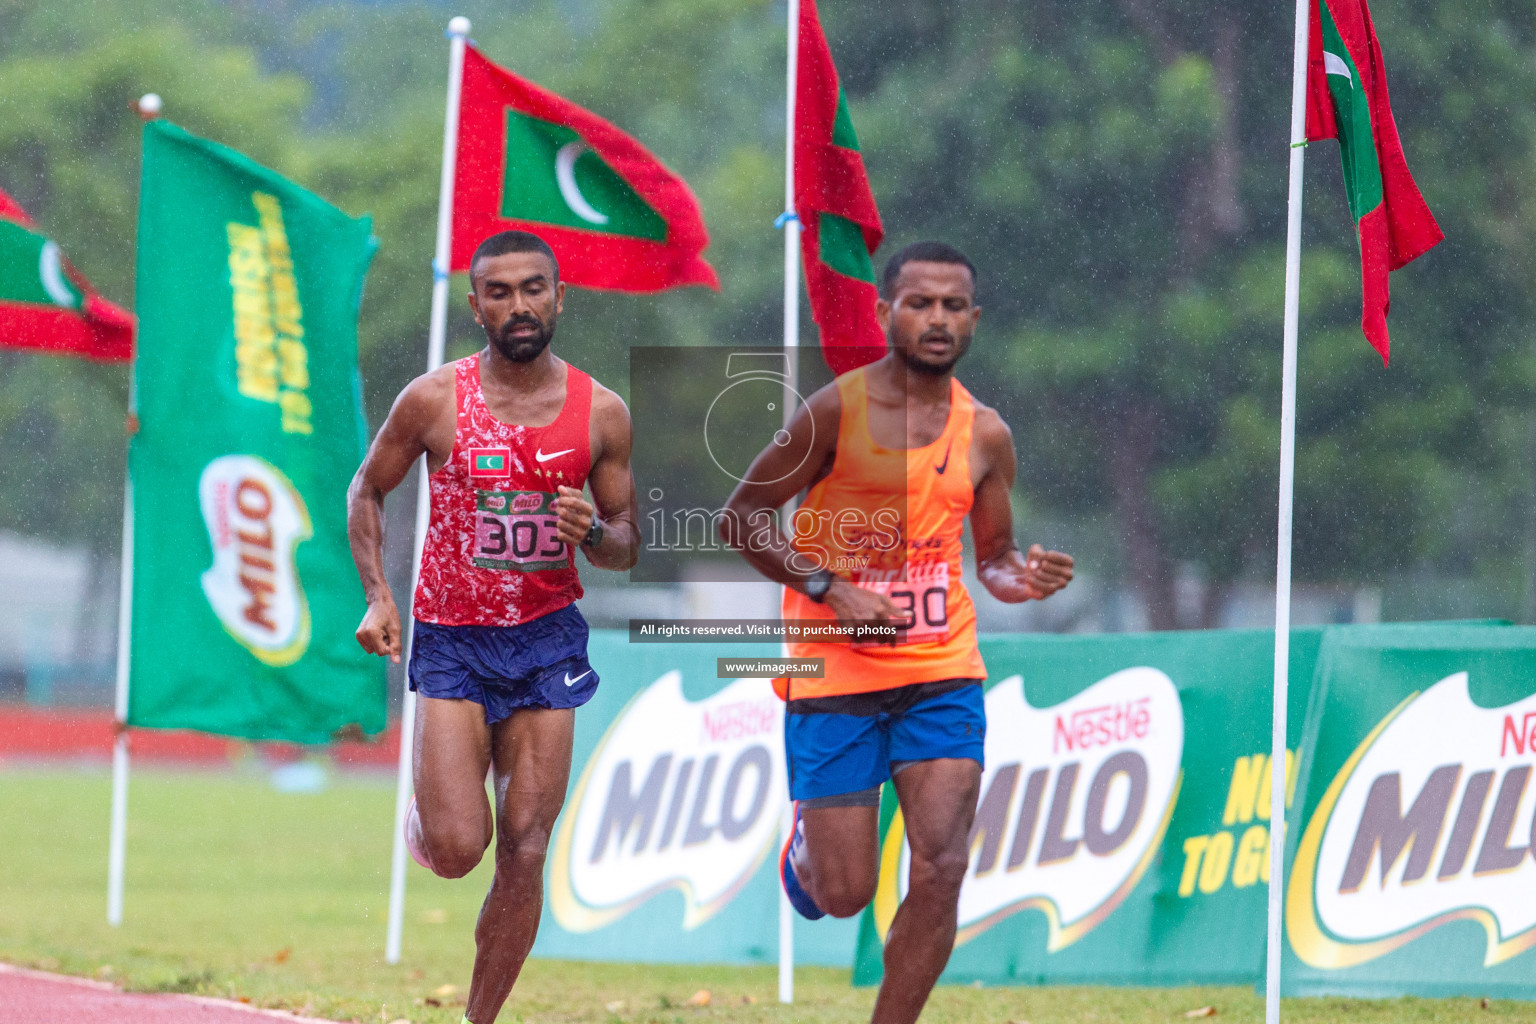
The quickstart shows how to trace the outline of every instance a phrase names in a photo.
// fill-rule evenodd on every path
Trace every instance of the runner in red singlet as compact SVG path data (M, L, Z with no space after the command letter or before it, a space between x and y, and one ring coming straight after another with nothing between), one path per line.
M897 252L884 269L878 313L891 349L882 359L844 375L811 396L783 436L765 448L728 504L721 532L765 576L785 585L785 620L839 620L844 624L903 622L907 628L893 645L789 643L791 656L824 658L825 676L775 681L787 703L785 747L798 823L781 857L781 878L791 902L804 917L853 916L872 901L877 881L877 818L882 784L892 781L902 809L911 856L909 886L887 936L884 977L872 1012L876 1024L915 1022L952 950L982 767L985 722L974 606L960 578L963 528L969 518L980 581L993 596L1008 603L1047 598L1073 578L1072 557L1034 545L1022 553L1014 543L1010 498L1016 458L1007 424L953 378L953 367L968 349L978 317L975 269L960 251L927 241ZM804 490L791 538L760 527L768 515Z
M350 486L348 535L369 606L356 635L364 649L400 661L402 622L382 568L383 499L425 454L430 474L431 514L413 607L410 685L421 697L416 721L414 768L416 799L407 821L407 842L416 860L445 878L466 875L496 839L494 878L476 927L476 956L464 1020L491 1024L510 992L535 938L543 897L543 867L548 839L567 792L575 709L592 697L600 679L587 659L588 627L573 602L582 595L573 552L579 546L594 566L623 571L635 564L639 548L629 415L620 398L549 351L564 293L554 252L533 233L509 231L487 238L472 258L470 304L490 343L482 351L420 377L402 391ZM494 775L494 808L485 796L487 769Z

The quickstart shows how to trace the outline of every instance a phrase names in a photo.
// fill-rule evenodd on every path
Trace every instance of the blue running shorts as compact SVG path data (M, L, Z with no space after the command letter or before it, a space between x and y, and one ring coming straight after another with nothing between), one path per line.
M410 688L425 697L471 700L483 706L487 724L493 724L524 708L575 708L587 702L594 694L600 679L588 660L588 624L573 604L516 626L446 626L416 620L409 666Z
M791 797L815 807L877 804L880 785L912 762L946 758L968 758L984 764L985 721L982 679L955 679L909 685L872 693L801 699L789 699L785 721L785 740Z

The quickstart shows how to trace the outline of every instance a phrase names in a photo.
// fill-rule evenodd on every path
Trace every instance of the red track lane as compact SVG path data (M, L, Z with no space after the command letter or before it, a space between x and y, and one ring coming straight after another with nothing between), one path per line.
M270 1024L276 1020L294 1024L330 1024L319 1020L281 1011L259 1009L232 1001L185 995L126 993L102 982L23 969L0 963L0 1018L7 1024Z
M0 762L8 758L42 760L83 758L105 760L111 757L115 733L112 711L97 709L44 709L0 703ZM147 761L185 765L225 766L252 745L237 740L180 730L132 729L129 733L129 748L136 764ZM326 752L338 767L394 767L399 758L399 729L397 724L371 742L340 742L310 749L293 744L264 742L253 745L264 759L280 763L298 759L308 753Z

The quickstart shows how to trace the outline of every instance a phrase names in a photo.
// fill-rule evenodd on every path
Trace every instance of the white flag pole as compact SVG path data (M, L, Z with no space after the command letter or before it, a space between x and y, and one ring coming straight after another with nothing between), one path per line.
M783 425L787 430L796 411L794 399L798 389L799 293L799 257L801 225L796 212L795 197L795 173L796 105L800 8L799 0L788 0L788 31L786 84L785 208L779 222L784 232L783 343L787 373L783 406ZM779 891L779 944L778 967L779 1001L790 1005L794 999L794 933L795 913L781 885ZM786 803L781 827L783 843L789 841L794 824L793 801ZM793 517L794 506L792 501L785 509L786 517Z
M444 360L449 277L451 231L462 74L465 48L471 26L468 17L456 16L449 23L447 31L450 47L447 97L429 333L428 373L440 367ZM417 697L407 684L414 618L408 616L404 624L407 682L403 692L398 773L385 961L398 964L401 955L407 850L404 841L405 820L412 789L412 765ZM429 470L424 457L421 465L413 546L411 588L413 602L430 510Z
M1286 265L1276 592L1274 676L1269 835L1269 872L1266 975L1266 1024L1279 1023L1283 929L1285 802L1287 783L1287 722L1293 522L1296 396L1303 171L1306 140L1306 97L1310 9L1307 0L1296 0Z
M117 927L122 924L126 849L127 805L130 763L126 722L128 713L134 554L133 484L125 460L125 475L114 711L113 778L110 815L108 900L107 919L110 926ZM135 109L144 121L156 120L162 109L161 96L148 92L136 102ZM131 426L136 415L135 376L136 355L130 365L126 422Z
M125 479L121 556L114 723L116 731L113 748L113 777L110 818L109 865L107 920L110 926L120 926L123 919L123 908L129 766L128 736L126 729L129 689L130 639L132 616L134 519L131 475ZM133 415L133 388L130 382L129 417Z

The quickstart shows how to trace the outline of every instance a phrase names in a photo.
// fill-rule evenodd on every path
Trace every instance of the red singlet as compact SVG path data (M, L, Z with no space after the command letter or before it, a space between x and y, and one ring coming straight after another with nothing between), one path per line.
M496 419L486 406L480 382L478 353L455 363L456 427L454 447L447 462L430 477L431 510L413 611L415 619L442 625L513 626L556 611L583 596L571 546L560 541L552 506L559 484L581 489L591 468L590 419L592 379L567 363L565 401L553 423L542 427L511 425Z

